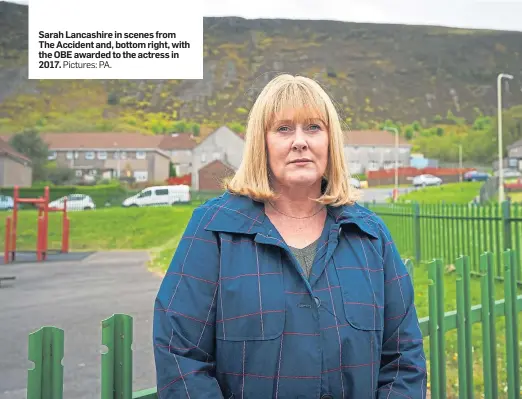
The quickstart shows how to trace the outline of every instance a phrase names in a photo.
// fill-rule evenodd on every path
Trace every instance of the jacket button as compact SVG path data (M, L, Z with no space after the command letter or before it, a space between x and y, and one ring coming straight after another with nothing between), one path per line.
M314 297L315 302L318 308L319 306L320 308L321 303L320 299L318 297Z
M324 394L326 395L322 395L321 398L322 399L333 399L333 396L328 394Z

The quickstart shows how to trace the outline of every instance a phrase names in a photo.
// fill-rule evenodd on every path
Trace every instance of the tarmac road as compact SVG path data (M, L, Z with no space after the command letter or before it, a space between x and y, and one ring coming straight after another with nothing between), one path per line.
M15 282L3 283L0 289L0 399L26 399L26 389L27 369L33 366L27 359L28 335L44 325L52 325L65 330L64 371L64 398L86 399L100 397L101 321L115 313L130 314L134 318L133 369L134 391L155 386L155 375L151 336L153 302L162 279L146 270L148 255L143 252L100 252L89 255L83 260L0 265L0 276L16 276Z
M385 203L387 198L392 197L393 192L393 188L368 188L361 190L363 195L360 203L362 204L365 202L371 202L375 201L379 203ZM413 189L411 188L399 188L399 195L404 194Z

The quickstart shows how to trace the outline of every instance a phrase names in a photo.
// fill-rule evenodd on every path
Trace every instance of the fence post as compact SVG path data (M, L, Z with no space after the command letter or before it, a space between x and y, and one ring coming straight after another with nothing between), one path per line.
M102 344L107 347L107 352L102 354L101 375L102 390L101 395L102 399L123 398L132 398L132 372L133 364L132 353L133 331L133 320L131 316L124 314L116 314L102 321Z
M28 359L34 363L34 368L28 370L27 389L27 399L45 399L49 398L58 399L62 399L63 395L63 368L62 361L64 354L64 331L56 327L46 326L30 334L29 338Z
M518 341L518 330L516 300L517 295L515 277L516 271L514 261L515 260L514 251L510 250L505 250L503 256L504 265L505 309L506 345L507 374L508 398L520 398L520 377L519 373L520 365L520 359L518 351L519 344Z
M413 208L413 213L412 211L413 217L413 238L415 257L416 263L420 262L421 258L421 239L420 216L420 208L419 203L415 202L412 204Z
M413 276L414 271L414 267L412 262L411 259L405 259L404 263L413 285L413 281L414 275Z
M505 201L501 204L502 208L502 218L504 242L504 250L512 249L511 228L511 206L510 201Z

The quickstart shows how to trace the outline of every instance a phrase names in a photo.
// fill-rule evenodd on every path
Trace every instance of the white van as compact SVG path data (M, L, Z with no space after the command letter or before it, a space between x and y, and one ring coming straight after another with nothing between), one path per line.
M139 207L148 206L173 205L179 203L189 203L191 198L190 195L190 187L186 185L170 185L166 186L160 186L148 187L137 194L128 198L123 201L122 206L126 207L137 206Z

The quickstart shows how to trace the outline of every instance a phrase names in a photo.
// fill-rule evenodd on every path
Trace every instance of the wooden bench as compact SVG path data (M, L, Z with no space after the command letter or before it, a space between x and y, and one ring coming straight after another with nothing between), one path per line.
M11 277L0 277L0 289L2 286L2 281L12 281L16 279L16 277L12 276L13 277L9 276Z

